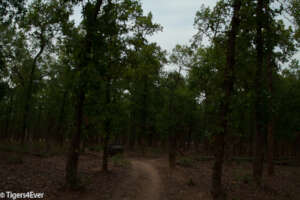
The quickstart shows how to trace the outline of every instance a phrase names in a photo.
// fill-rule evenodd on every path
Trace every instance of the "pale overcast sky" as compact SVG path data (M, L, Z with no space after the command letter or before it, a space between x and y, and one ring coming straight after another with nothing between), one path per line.
M145 15L151 11L153 15L153 21L163 26L163 32L159 32L148 39L152 42L156 42L164 49L170 51L174 48L176 44L187 44L192 37L195 32L193 28L193 24L195 15L197 10L199 10L202 4L212 7L214 6L217 0L140 0L142 4L144 11ZM73 18L78 24L81 15L81 8L78 7L75 11Z
M156 34L148 39L151 41L156 42L164 49L168 50L169 52L174 48L176 44L188 44L189 41L195 33L196 31L193 26L195 14L200 8L202 4L212 7L216 4L217 0L141 0L143 8L145 13L152 12L153 16L153 21L162 25L164 29L163 28L163 32L156 33ZM300 60L300 51L293 57ZM286 67L289 64L285 64Z
M190 39L191 39L195 32L194 27L193 29L194 18L197 10L199 10L202 4L212 7L214 6L217 0L141 0L143 8L145 13L152 12L153 16L153 21L162 25L163 27L163 32L157 33L148 40L156 42L164 49L171 51L176 44L187 44Z
M189 41L195 33L196 31L193 26L194 20L195 15L197 10L199 10L202 4L212 7L216 4L217 0L140 0L142 4L145 14L152 12L153 16L153 21L163 26L163 31L156 33L148 39L152 42L157 42L161 47L169 52L174 48L176 44L188 44ZM73 18L76 22L80 21L81 12L79 8L75 12ZM300 59L300 51L294 58Z

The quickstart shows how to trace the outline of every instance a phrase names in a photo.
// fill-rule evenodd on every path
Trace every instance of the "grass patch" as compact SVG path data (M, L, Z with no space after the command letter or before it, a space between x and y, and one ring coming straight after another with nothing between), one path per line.
M126 159L124 157L122 154L118 154L114 155L111 159L111 161L114 166L123 167L128 167L130 166L130 162Z
M245 173L241 172L243 171L239 171L235 174L234 178L236 182L246 184L251 184L253 182L253 178L251 174Z
M161 148L155 147L151 147L146 150L152 155L158 155L156 156L163 154L163 152Z
M0 150L6 152L24 153L28 153L30 152L29 150L29 146L27 145L14 144L2 143L4 144L0 144Z
M21 144L16 144L4 143L0 144L0 151L17 153L20 154L29 154L35 156L43 157L47 157L61 154L65 151L62 147L51 145L49 149L47 149L47 145L45 143L41 142L35 142L33 143L28 143L23 145Z
M233 156L232 161L240 162L238 163L243 162L252 162L253 158L252 160L252 157L234 157Z
M187 185L191 187L196 185L192 178L191 177L187 183Z
M5 162L8 164L14 165L23 164L24 162L23 157L21 155L17 154L11 154L10 156L6 157L5 158Z
M190 157L181 157L177 160L177 164L184 167L193 167L194 165L195 160Z
M99 145L94 145L96 146L92 146L88 148L90 151L101 152L103 150L103 146Z
M196 156L195 155L194 160L199 161L210 161L214 159L214 157L210 156Z

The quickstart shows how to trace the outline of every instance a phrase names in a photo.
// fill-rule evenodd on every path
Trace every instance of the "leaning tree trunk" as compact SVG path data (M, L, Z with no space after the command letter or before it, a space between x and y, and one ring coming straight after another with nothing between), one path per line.
M33 82L34 76L36 69L38 60L44 51L46 42L44 38L44 30L42 30L42 32L40 34L40 49L36 56L34 58L31 69L29 79L29 81L27 86L27 88L25 83L25 100L24 105L23 122L22 126L21 143L22 144L24 145L28 132L28 120L30 112L30 106L33 86Z
M228 40L226 56L227 60L226 59L226 64L224 72L224 77L223 88L225 92L225 96L221 106L221 125L223 130L216 135L214 139L214 144L215 150L214 148L215 161L213 166L212 181L212 187L211 192L214 200L218 200L225 199L225 195L224 191L222 187L222 176L224 155L225 135L227 135L229 128L228 118L230 114L230 101L232 97L233 87L234 72L235 62L235 50L236 36L238 32L240 22L239 17L239 13L241 5L241 0L235 0L233 6L234 11L231 22L231 29L228 36Z
M263 69L262 71L263 65L263 58L264 54L263 49L263 45L262 30L263 26L262 22L263 18L263 12L264 0L258 0L256 11L257 20L256 35L256 51L257 61L255 83L255 119L256 124L255 137L255 144L253 164L253 175L255 183L260 187L263 173L264 145L264 123L263 112L264 108L263 101L264 97L263 90Z

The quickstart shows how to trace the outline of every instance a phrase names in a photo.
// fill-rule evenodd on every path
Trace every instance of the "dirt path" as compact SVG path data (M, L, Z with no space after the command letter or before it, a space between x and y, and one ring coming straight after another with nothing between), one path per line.
M151 161L147 160L138 160L132 159L131 161L132 167L131 171L129 175L123 183L120 183L120 185L114 192L112 200L161 200L161 196L162 186L160 177L157 170L151 163Z

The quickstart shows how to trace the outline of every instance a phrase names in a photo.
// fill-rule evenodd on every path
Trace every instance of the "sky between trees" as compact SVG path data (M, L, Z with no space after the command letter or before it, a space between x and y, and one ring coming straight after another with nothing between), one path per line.
M145 13L151 12L153 15L153 21L163 26L163 31L155 33L153 36L148 36L150 42L154 42L158 43L161 47L169 52L178 44L188 44L190 40L197 31L193 26L195 15L202 5L213 8L218 0L189 0L185 1L179 0L140 0ZM80 14L81 8L78 7L75 11L73 17L77 24L80 22L81 12ZM171 70L175 68L175 66L169 64L166 67L167 70ZM295 58L300 59L300 51L293 57ZM287 20L283 20L287 23Z

